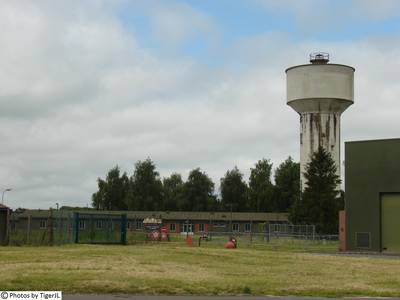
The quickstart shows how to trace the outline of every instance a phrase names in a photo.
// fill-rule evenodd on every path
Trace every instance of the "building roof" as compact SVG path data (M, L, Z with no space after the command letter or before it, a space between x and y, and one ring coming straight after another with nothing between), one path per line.
M288 221L288 213L263 213L241 212L200 212L170 211L172 212L164 211L108 211L86 210L66 210L62 209L60 210L52 210L52 214L54 218L72 217L73 213L76 212L87 215L116 215L127 214L128 219L160 218L164 220L199 220L222 221L226 220L245 221L259 221L263 222L268 221ZM26 210L15 211L12 215L16 218L24 218L30 216L34 218L47 218L51 215L49 210Z
M271 220L280 221L288 221L288 214L280 213L260 213L238 212L191 212L181 211L165 212L161 211L153 212L147 212L145 211L141 212L137 211L135 212L128 212L128 218L144 218L149 216L161 218L165 220L212 220L210 221L216 220L220 221L224 220L249 221L267 221Z
M378 139L364 140L346 141L345 140L345 144L362 143L370 143L379 142L377 143L384 142L396 142L400 141L400 138L381 138L383 139Z
M6 209L9 210L10 208L2 204L0 204L0 210Z

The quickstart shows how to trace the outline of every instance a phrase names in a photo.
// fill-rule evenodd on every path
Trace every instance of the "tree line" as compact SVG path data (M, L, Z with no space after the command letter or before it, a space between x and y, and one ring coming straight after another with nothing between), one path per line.
M320 147L311 157L310 161L307 165L304 175L307 182L303 191L300 191L300 166L290 156L276 168L274 174L274 182L271 181L273 164L267 159L261 159L250 170L250 175L247 181L237 167L227 171L220 181L220 193L216 194L215 185L209 176L199 168L191 170L185 182L179 173L173 173L169 177L161 178L154 163L150 158L136 163L133 174L129 177L126 172L122 173L117 165L107 173L105 180L98 177L98 191L92 195L92 206L98 210L179 211L223 211L246 212L288 212L290 221L294 224L314 224L318 233L335 234L338 230L338 211L344 207L344 193L338 190L340 179L336 172L336 166L329 152Z
M215 188L215 184L207 174L199 168L194 169L189 172L188 178L184 181L181 175L173 172L169 177L161 178L155 164L150 158L136 163L133 173L130 177L117 166L108 171L105 179L98 178L98 191L92 195L92 207L101 210L133 210L152 211L156 210L179 211L216 211L231 210L235 212L287 212L299 196L299 164L289 157L275 169L274 179L275 183L272 183L272 163L266 159L259 160L250 171L250 176L247 183L243 175L237 167L227 171L220 181L220 193L218 194Z

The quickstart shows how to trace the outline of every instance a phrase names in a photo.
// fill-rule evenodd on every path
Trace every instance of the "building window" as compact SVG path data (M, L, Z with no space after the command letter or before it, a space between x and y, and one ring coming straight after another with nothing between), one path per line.
M40 220L40 229L46 229L47 227L47 220Z
M251 232L251 224L250 223L246 223L245 226L245 232Z
M84 230L85 228L85 221L83 220L79 220L79 229Z
M241 231L240 230L239 223L233 223L232 226L232 231L237 232Z
M199 226L199 231L201 232L205 232L205 224L204 223L200 223Z
M181 233L191 233L193 232L193 228L192 224L184 223L181 225L182 231L181 229Z
M142 229L143 227L143 220L136 220L136 229Z
M103 221L101 220L97 220L96 223L96 229L102 229L103 227Z
M175 232L176 230L176 224L175 223L171 223L170 225L169 223L169 229L171 232Z

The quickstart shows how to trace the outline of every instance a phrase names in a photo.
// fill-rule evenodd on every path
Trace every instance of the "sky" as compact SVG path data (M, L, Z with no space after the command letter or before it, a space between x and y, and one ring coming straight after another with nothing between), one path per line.
M59 206L90 206L92 193L97 190L97 177L103 178L115 164L131 176L136 162L151 157L162 178L178 171L186 179L190 170L199 167L215 181L217 194L220 178L236 165L247 179L251 168L260 158L270 159L275 168L290 155L297 161L299 157L299 117L286 103L285 69L294 65L308 63L308 54L317 51L329 52L332 63L348 64L355 68L355 103L342 116L342 141L399 137L400 127L400 1L392 0L369 1L313 0L294 1L242 0L159 0L123 0L9 1L1 0L0 9L0 189L13 188L4 195L4 203L10 207L45 208Z

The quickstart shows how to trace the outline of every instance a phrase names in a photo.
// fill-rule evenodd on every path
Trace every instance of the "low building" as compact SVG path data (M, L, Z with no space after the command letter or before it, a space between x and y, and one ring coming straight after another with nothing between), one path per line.
M160 218L164 224L171 233L196 233L219 232L240 232L244 233L249 232L265 232L269 223L288 223L288 213L264 213L228 212L159 212L128 212L128 228L132 230L140 229L143 219L149 216Z
M169 233L191 233L226 232L249 233L266 232L268 224L288 223L288 213L258 213L236 212L184 212L152 211L108 211L59 209L61 210L18 210L12 213L11 218L11 230L15 232L20 231L32 232L33 231L45 231L52 227L61 232L71 232L75 225L80 231L91 230L103 231L110 227L119 229L121 220L120 215L126 215L126 227L128 231L143 230L143 220L146 218L157 218L162 220L162 225L167 227ZM75 221L77 214L80 217L76 224Z
M386 139L384 140L377 140L346 142L345 147L345 229L345 249L352 251L379 251L400 253L400 139Z

